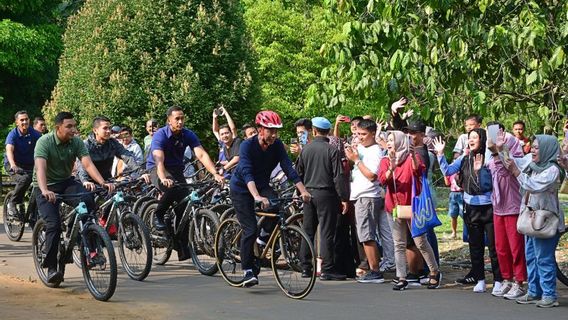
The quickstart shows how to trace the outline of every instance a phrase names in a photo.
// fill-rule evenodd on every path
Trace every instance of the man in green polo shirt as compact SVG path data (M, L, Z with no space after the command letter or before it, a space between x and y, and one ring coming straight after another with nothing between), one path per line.
M43 136L37 141L34 153L35 169L33 179L34 186L39 188L36 197L40 215L46 222L46 256L43 263L43 267L48 268L48 283L60 283L63 279L63 274L57 270L57 256L61 230L61 220L59 212L60 200L56 199L56 194L69 194L86 193L87 191L79 181L75 180L71 173L76 159L79 158L84 169L97 183L104 186L110 191L114 191L114 185L106 183L94 165L82 140L77 135L77 126L72 114L68 112L60 112L55 118L55 130ZM66 199L66 203L74 207L80 202L85 202L89 211L95 210L95 205L92 193L81 197Z

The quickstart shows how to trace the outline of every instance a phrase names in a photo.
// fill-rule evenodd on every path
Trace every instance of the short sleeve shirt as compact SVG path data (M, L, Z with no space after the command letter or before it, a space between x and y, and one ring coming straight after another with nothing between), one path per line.
M223 146L223 150L227 161L231 161L233 157L238 156L239 156L240 143L241 145L242 140L238 137L234 139L232 144L230 148L228 148L224 143Z
M72 174L72 170L76 159L90 155L83 141L78 137L73 137L69 142L63 142L58 139L55 132L51 132L42 136L37 142L34 152L34 158L41 158L47 160L47 169L46 173L47 177L47 184L51 185L62 182L70 178ZM37 178L35 170L34 171L33 180L34 186L37 186Z
M369 181L358 168L358 166L354 166L352 171L351 194L350 199L353 200L363 197L375 198L384 197L384 192L377 178L375 181ZM382 151L378 145L376 144L366 147L359 145L357 149L361 161L370 171L378 174L380 162L383 157L382 155Z
M154 135L152 139L150 151L147 158L147 170L153 169L156 165L152 154L154 150L162 150L164 153L164 164L166 168L177 168L183 171L184 167L184 153L187 146L191 147L193 149L202 145L201 144L196 134L189 129L183 128L181 133L174 135L169 125L166 126L159 129Z
M26 167L33 167L34 163L34 149L38 140L42 135L37 131L32 128L29 128L27 134L22 134L18 128L16 127L7 134L5 145L14 145L14 158L16 165ZM4 164L8 163L7 157L5 157Z
M463 133L465 134L460 135L453 150L454 153L458 153L461 155L463 154L466 148L468 148L468 134Z

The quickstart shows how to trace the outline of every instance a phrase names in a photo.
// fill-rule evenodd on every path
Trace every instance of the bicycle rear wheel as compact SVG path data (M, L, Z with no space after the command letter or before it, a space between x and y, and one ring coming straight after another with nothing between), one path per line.
M3 208L3 218L4 224L3 222L5 232L9 240L17 242L21 240L24 232L25 223L18 218L17 216L13 216L8 214L8 202L11 198L13 194L13 190L6 195L4 199ZM19 210L18 208L15 210Z
M86 227L85 240L89 247L84 249L83 240L80 245L81 251L81 257L83 276L88 289L91 294L96 300L103 301L109 300L113 295L115 291L117 283L117 264L113 246L109 236L103 228L95 224L91 224Z
M150 234L152 249L152 255L154 263L158 265L164 265L169 259L171 255L173 248L173 243L170 236L166 235L164 231L157 231L153 225L154 217L154 213L158 205L157 201L148 205L145 210L143 216L144 223L148 227Z
M557 277L559 281L561 281L564 285L568 286L568 225L566 230L561 236L555 252L556 256Z
M45 252L47 251L46 244L46 237L45 233L46 229L46 223L42 218L36 222L32 235L32 251L35 268L39 278L42 283L48 287L53 288L58 288L61 282L53 283L48 283L48 269L45 267L43 265L45 257Z
M134 280L141 281L147 277L151 269L153 256L149 230L140 217L130 212L125 212L122 216L118 234L119 252L122 264L129 277Z
M229 218L221 223L215 237L215 253L217 266L222 276L231 286L240 287L243 279L243 271L241 266L240 251L240 240L242 232L241 226L237 220L233 218Z
M275 240L272 245L271 258L271 263L275 278L278 285L287 296L294 299L301 299L307 296L313 288L316 278L316 263L314 249L309 239L303 230L295 225L290 225L279 231ZM300 251L302 245L306 245L306 250L310 251L310 260L305 263L309 266L303 266ZM302 278L302 269L312 270L311 277Z
M190 222L189 231L190 253L194 264L201 274L210 276L214 275L218 270L216 263L214 247L215 245L215 236L219 225L219 221L216 213L207 209L198 210L194 219Z

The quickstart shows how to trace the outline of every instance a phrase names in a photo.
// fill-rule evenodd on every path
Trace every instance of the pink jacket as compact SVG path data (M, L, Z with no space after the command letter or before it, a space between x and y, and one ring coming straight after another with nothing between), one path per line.
M520 191L520 185L518 181L504 166L501 159L498 155L497 157L492 157L487 164L492 174L493 190L492 196L493 212L497 215L518 215L520 211L520 207L522 199ZM519 140L507 132L505 142L509 149L509 156L512 157L519 158L524 156Z

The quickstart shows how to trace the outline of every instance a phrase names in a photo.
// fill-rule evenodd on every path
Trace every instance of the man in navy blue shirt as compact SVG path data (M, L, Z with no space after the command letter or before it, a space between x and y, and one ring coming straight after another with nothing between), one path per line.
M311 196L307 191L299 176L293 167L282 142L278 138L278 129L283 127L279 115L272 111L260 111L256 117L256 123L258 127L258 134L242 142L239 153L240 159L237 167L234 172L230 182L231 198L238 219L244 232L241 237L240 250L242 268L245 274L242 283L242 287L250 287L258 284L258 279L253 271L254 259L253 247L257 234L257 222L254 207L256 201L261 203L262 209L266 209L270 206L268 198L276 197L274 190L269 185L271 171L280 164L288 179L293 181L305 202L309 201Z
M181 183L185 183L184 170L184 154L186 147L192 148L195 156L215 178L219 183L223 183L223 177L217 173L213 162L202 146L196 134L190 130L184 127L185 117L182 109L178 106L172 106L167 111L167 124L156 132L153 136L150 150L147 160L147 168L150 172L150 177L153 184L164 193L158 204L154 216L154 227L158 230L165 230L164 216L171 204L184 198L188 194L186 189L174 186L175 182ZM182 238L174 247L178 249L178 256L180 261L186 260L190 257L188 244L188 232L182 232ZM176 214L182 214L182 212L176 212Z
M30 127L30 119L26 111L18 111L15 115L16 128L10 131L6 139L6 150L4 162L5 171L9 174L16 185L12 196L7 205L8 213L12 216L16 216L17 212L16 205L23 203L24 196L32 181L32 173L34 165L34 150L37 140L41 137L41 133Z

